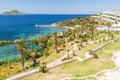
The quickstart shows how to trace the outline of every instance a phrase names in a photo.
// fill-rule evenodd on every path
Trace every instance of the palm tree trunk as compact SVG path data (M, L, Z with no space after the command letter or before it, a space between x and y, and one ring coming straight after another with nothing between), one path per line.
M69 51L67 54L67 59L69 59Z
M108 26L108 41L109 39L109 38L110 26Z
M35 66L37 62L36 63L36 58L35 56L33 60L34 64Z
M92 29L92 39L94 35L94 31Z
M57 41L57 33L54 34L55 38L55 49L58 54L57 44L58 46Z
M8 63L9 70L10 69L12 68L10 62L8 60L7 64Z
M22 60L22 70L25 71L24 66L24 55L21 55L21 60L22 58L21 62Z
M82 48L83 46L82 41L81 40L80 45Z
M108 41L109 39L109 35L111 23L109 22L107 26L108 26Z
M58 52L57 47L57 39L55 39L55 48L56 52Z

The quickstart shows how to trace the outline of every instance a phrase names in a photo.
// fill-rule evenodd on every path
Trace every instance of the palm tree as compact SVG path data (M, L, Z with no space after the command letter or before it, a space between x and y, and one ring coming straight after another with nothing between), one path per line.
M25 44L24 40L20 40L17 44L17 47L20 52L21 56L22 69L24 72L25 68L24 70L25 57L26 53L25 47Z
M10 61L7 61L7 62L9 69L13 69L12 68Z
M55 49L58 54L58 45L57 47L58 43L57 38L57 33L55 31L54 36L55 41L54 39L55 45Z
M38 46L42 47L41 48L41 53L43 56L43 51L45 47L46 49L48 41L47 37L40 37L38 40Z
M109 38L110 31L111 23L110 22L107 23L108 31L108 40Z
M82 49L83 45L83 38L84 37L80 38L80 46Z
M43 48L45 48L47 44L48 40L48 38L46 37L40 37L38 41L38 44Z
M69 49L67 52L67 59L69 59Z
M38 46L39 44L38 45L38 40L36 39L35 38L32 42L36 45Z
M84 34L84 24L81 25L81 31L83 37Z
M47 63L46 62L42 62L39 67L40 72L41 72L45 73L47 70Z
M95 25L91 24L93 25L90 25L91 37L92 39L94 37L94 33L96 28Z
M31 55L33 59L33 65L36 65L37 63L36 59L37 57L37 52L35 51L36 52L32 52Z
M31 46L29 46L29 52L28 52L30 56L31 58L32 56L33 61L33 65L36 65L37 61L36 60L38 56L37 51Z
M49 32L47 35L47 39L49 40L51 36Z
M67 43L66 35L64 31L62 31L62 36L64 43Z

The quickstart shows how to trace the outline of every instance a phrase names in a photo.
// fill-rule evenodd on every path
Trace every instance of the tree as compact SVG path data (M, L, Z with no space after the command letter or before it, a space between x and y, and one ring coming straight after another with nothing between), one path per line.
M47 39L49 40L51 36L49 32L47 35Z
M7 61L7 62L9 69L13 69L12 68L10 61Z
M38 56L38 52L31 46L29 46L29 49L28 54L30 55L29 59L31 57L33 60L33 65L34 67L37 63L37 61L36 61Z
M57 33L55 31L54 35L54 39L55 47L56 52L58 53L58 44L57 37Z
M110 31L111 23L110 22L107 23L108 29L108 40L109 38Z
M36 59L37 57L37 52L35 51L36 52L32 52L31 55L33 59L33 65L36 65L37 63Z
M67 52L67 59L69 59L69 49Z
M81 25L81 29L82 37L83 37L85 29L84 28L84 24Z
M39 45L38 42L37 38L36 40L35 38L32 42L37 45Z
M46 65L47 67L46 62L42 62L39 67L40 72L41 72L45 73L47 69Z
M42 47L41 48L41 53L43 56L43 52L44 48L46 48L47 47L48 39L47 37L40 37L38 40L38 46Z
M95 37L94 36L95 30L96 29L95 25L91 24L93 25L90 25L90 26L91 38Z
M64 41L65 44L67 42L65 37L66 37L64 30L62 33L63 34L62 37Z
M20 51L21 57L22 69L24 72L25 68L24 70L25 57L26 53L25 46L25 41L23 40L19 40L19 42L17 42L17 49Z
M47 37L43 37L45 36L41 37L38 39L38 44L41 48L42 46L42 49L46 47L48 41Z

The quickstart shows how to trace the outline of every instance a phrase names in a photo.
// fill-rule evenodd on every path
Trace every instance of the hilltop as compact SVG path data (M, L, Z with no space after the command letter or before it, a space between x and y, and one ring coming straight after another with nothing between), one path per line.
M7 11L2 14L4 15L22 15L23 13L17 10L10 10L12 11Z

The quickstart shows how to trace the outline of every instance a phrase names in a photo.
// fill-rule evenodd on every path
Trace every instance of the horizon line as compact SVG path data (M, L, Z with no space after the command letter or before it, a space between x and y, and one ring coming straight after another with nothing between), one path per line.
M93 15L97 13L26 13L24 14L24 13L20 15ZM0 15L4 15L2 14L0 14ZM7 16L6 14L5 16Z

